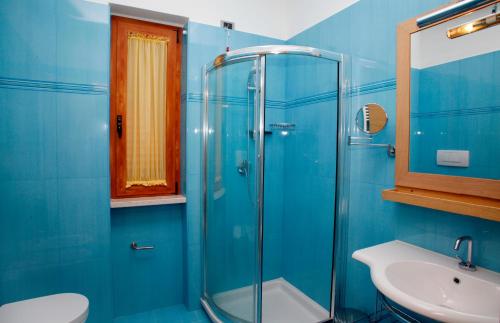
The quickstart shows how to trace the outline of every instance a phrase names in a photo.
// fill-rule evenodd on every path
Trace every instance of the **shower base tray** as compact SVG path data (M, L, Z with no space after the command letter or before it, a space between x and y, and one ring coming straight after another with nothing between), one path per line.
M262 323L313 323L322 321L329 318L329 312L290 283L283 278L263 282L262 299L263 306L262 313ZM240 319L234 321L252 322L253 306L253 291L251 286L245 287L220 293L214 295L213 300L221 310L234 317ZM202 301L204 307L214 323L219 323L221 322L208 307L208 304Z

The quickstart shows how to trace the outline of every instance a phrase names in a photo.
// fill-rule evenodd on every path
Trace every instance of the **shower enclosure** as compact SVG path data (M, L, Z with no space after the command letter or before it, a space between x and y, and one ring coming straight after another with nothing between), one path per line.
M335 300L334 231L336 221L345 206L343 164L345 160L345 134L347 129L346 70L345 57L339 54L308 47L292 46L260 46L233 51L220 55L204 69L203 164L203 237L203 288L202 305L214 322L294 322L307 323L320 322L333 317Z

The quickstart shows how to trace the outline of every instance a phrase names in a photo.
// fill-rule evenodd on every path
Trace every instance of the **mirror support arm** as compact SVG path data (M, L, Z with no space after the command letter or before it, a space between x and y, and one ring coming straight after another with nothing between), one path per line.
M348 145L355 146L363 146L376 147L380 147L387 148L387 153L389 157L395 157L396 151L396 147L391 144L376 143L366 142L366 140L370 141L373 139L370 137L355 137L349 136L348 139Z

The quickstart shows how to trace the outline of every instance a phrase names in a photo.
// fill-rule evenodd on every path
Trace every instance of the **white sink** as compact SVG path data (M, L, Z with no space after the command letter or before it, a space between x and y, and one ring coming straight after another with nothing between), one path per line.
M393 301L415 312L439 321L463 323L500 323L500 274L478 267L476 272L469 272L458 268L458 260L409 244L397 240L390 242L359 250L353 253L353 258L366 264L370 267L371 278L378 290Z

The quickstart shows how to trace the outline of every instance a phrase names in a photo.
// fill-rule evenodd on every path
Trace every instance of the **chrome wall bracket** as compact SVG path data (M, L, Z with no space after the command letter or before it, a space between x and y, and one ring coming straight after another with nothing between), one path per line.
M387 153L389 157L395 157L396 153L396 149L394 145L390 144L376 143L372 143L372 137L359 137L349 136L348 139L348 145L355 146L361 146L376 147L385 148L387 149Z
M387 297L377 290L377 312L374 317L370 318L374 321L379 322L387 320L391 321L395 318L398 322L409 323L421 323L419 320L408 313L404 309L397 305L392 303Z

